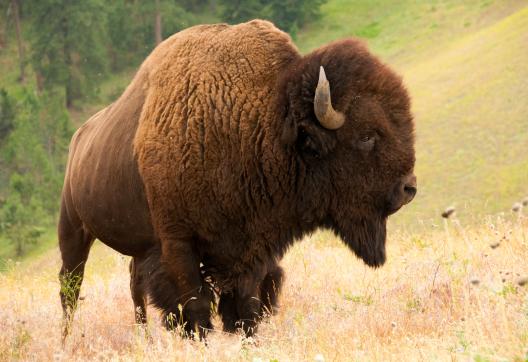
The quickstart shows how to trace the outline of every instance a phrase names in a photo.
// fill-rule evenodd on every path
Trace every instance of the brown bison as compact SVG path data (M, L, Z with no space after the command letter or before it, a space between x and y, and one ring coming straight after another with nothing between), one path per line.
M116 102L94 115L73 135L63 190L58 230L63 263L60 273L61 300L67 322L72 318L89 250L95 238L123 254L133 257L131 264L131 289L138 323L146 322L145 296L162 311L167 328L179 325L189 334L198 331L201 338L211 326L211 307L218 293L218 310L226 331L241 329L250 336L260 318L275 307L284 273L278 263L291 244L320 227L333 230L354 253L370 266L377 267L385 263L386 218L414 198L416 190L413 126L409 98L400 78L369 52L360 41L349 39L328 44L302 57L288 36L268 22L258 20L234 26L224 24L196 26L176 34L159 45L142 65L130 85Z

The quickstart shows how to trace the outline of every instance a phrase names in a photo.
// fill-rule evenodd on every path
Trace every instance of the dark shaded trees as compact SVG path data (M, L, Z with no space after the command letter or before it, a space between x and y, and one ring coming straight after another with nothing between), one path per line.
M19 79L20 82L24 82L25 78L25 61L26 63L24 47L22 36L21 24L20 15L20 4L19 0L12 0L11 3L12 16L14 21L17 40L18 51L20 72Z
M195 23L195 16L173 0L152 0L148 1L130 0L114 0L105 7L106 24L108 35L108 41L107 48L109 52L110 66L113 71L123 70L131 66L135 66L161 41L174 33Z
M2 96L2 119L10 118L7 123L11 125L10 131L0 144L2 172L2 182L7 182L7 190L0 190L0 231L5 239L13 245L17 256L24 254L28 247L37 241L44 229L54 217L57 211L57 202L61 187L68 144L72 129L68 114L64 108L62 98L47 94L37 95L29 89L22 92L16 102L4 92Z
M272 21L280 28L295 35L296 31L307 23L316 19L320 14L320 8L327 0L221 0L222 10L221 14L224 20L230 23L237 23L256 18L267 19Z
M66 106L70 108L76 100L93 97L97 92L100 81L106 73L107 60L105 45L106 34L104 8L101 0L70 1L66 0L33 0L28 8L31 13L31 23L32 27L31 40L32 63L37 76L42 78L41 86L49 89L58 88L63 91Z

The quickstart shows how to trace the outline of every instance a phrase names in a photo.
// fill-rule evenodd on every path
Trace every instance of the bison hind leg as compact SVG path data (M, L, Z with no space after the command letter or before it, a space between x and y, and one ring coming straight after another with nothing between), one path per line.
M75 310L78 302L81 286L83 279L85 266L94 238L89 232L84 229L80 220L75 214L69 214L66 209L64 200L61 207L58 231L60 252L61 250L62 266L59 273L60 289L60 296L63 312L63 342L69 333Z
M236 296L234 292L230 292L226 293L221 293L218 308L218 312L221 317L223 324L223 331L230 333L235 333L239 325L239 315L237 309L236 300Z

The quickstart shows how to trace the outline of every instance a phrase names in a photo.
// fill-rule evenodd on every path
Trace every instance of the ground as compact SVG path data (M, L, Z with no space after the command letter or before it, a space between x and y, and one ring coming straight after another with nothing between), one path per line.
M72 332L63 348L60 341L61 313L58 297L57 267L60 263L56 250L32 262L12 263L8 272L0 275L0 318L2 325L0 336L0 360L140 360L307 361L322 357L326 361L363 360L430 360L525 361L528 357L528 285L523 287L518 284L528 273L526 262L528 258L528 217L516 215L483 219L481 227L463 227L457 219L449 220L410 235L397 231L391 233L388 242L388 263L380 269L369 269L330 233L320 232L295 245L281 263L286 271L286 280L278 313L266 320L253 340L218 332L210 333L208 345L183 340L176 334L165 331L160 324L158 312L150 307L148 332L134 324L133 309L128 286L128 259L99 244L91 255ZM220 330L220 324L217 318L214 325Z

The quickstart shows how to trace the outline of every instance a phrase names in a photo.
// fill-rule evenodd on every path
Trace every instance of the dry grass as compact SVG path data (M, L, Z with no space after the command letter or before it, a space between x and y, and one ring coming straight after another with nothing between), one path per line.
M185 340L162 329L155 310L149 308L149 340L142 329L133 324L133 309L129 294L127 259L100 245L95 247L88 264L87 274L81 295L85 296L76 315L72 333L63 349L60 340L61 313L56 275L60 265L57 250L27 264L13 264L10 271L0 276L0 360L95 360L106 359L133 360L270 360L289 361L312 360L319 354L327 361L358 360L526 360L528 344L528 288L516 285L517 278L528 274L528 217L491 219L479 227L463 228L454 220L418 233L391 232L388 248L389 262L378 271L367 268L330 234L322 231L292 248L283 261L287 276L279 313L262 324L255 341L248 341L239 336L216 332L210 335L209 346ZM491 248L498 241L500 246Z

